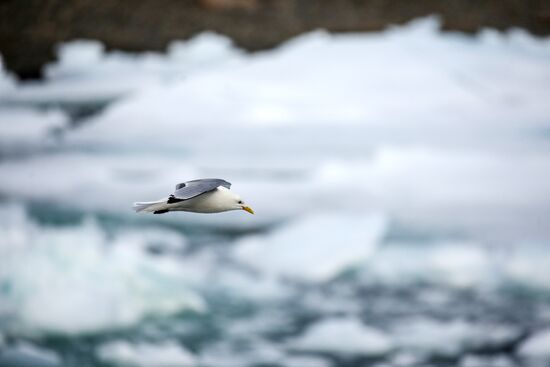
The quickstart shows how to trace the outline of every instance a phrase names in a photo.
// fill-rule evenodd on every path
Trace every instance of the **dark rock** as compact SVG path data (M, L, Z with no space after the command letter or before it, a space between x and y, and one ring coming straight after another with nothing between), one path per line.
M76 39L97 39L105 43L108 49L119 49L127 51L163 50L170 41L176 39L186 39L203 30L212 30L228 35L240 46L251 51L271 48L293 36L317 28L325 28L334 32L346 32L379 30L391 24L402 23L417 17L432 14L441 14L445 29L473 32L482 27L504 29L514 26L525 28L536 34L550 34L550 1L538 0L343 0L336 1L326 0L142 0L138 2L131 0L98 1L90 0L1 0L0 5L0 51L8 68L23 78L39 78L43 64L54 60L54 46L60 42Z

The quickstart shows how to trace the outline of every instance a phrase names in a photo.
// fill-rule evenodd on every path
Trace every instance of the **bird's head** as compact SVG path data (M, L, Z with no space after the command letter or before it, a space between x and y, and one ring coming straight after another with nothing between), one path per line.
M244 210L250 213L250 214L254 214L254 212L241 198L237 196L234 201L234 209L237 210Z
M218 187L217 192L219 196L217 197L221 199L220 205L223 201L223 207L222 211L229 210L244 210L254 215L254 211L242 200L240 196L235 193L224 187Z

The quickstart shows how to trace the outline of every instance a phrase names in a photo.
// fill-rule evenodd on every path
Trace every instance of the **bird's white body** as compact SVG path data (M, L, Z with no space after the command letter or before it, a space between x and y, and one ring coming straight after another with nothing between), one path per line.
M148 202L136 203L135 206L136 211L152 212L173 211L183 211L201 213L214 213L235 210L241 210L243 205L236 204L240 201L240 197L221 185L214 190L190 199L173 203L167 203L167 198L162 199L154 202Z

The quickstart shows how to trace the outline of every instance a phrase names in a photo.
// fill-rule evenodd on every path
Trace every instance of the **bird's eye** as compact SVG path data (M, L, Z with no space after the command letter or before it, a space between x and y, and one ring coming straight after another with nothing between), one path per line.
M238 204L243 204L243 202L244 201L240 200L239 199Z

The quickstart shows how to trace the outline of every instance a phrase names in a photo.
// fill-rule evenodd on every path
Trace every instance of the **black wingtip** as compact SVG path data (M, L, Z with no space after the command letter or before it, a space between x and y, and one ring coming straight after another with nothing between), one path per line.
M162 210L157 210L152 213L154 214L163 214L168 212L170 210L164 209Z
M172 195L171 194L167 200L167 203L170 204L180 202L185 200L179 199L177 198Z

